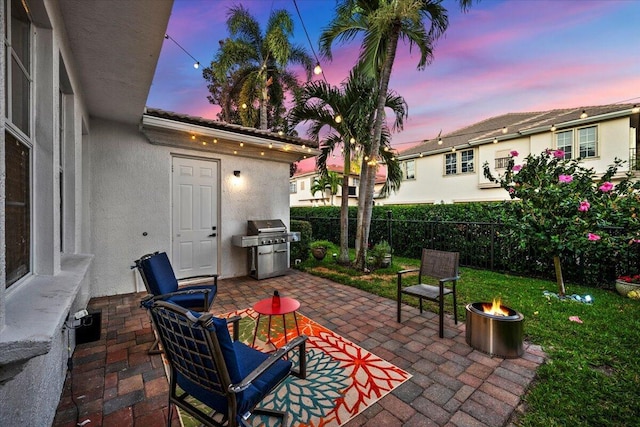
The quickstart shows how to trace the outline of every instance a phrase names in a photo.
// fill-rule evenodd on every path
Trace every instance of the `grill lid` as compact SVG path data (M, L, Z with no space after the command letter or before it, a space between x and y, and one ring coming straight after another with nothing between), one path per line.
M247 231L247 235L256 235L264 233L282 233L286 232L286 226L281 220L277 219L272 219L268 220L248 220Z

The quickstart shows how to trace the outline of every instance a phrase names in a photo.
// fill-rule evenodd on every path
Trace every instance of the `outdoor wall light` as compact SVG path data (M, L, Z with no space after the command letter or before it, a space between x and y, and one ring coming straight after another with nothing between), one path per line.
M241 171L239 170L234 170L233 173L234 176L239 178L241 174Z

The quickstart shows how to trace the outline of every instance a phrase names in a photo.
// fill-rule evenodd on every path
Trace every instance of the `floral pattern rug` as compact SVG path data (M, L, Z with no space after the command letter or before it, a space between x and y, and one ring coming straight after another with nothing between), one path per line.
M271 393L259 406L287 412L289 425L293 427L335 427L343 425L411 377L409 373L386 361L349 341L297 312L297 320L300 333L309 336L306 343L307 377L304 381L291 375ZM240 340L250 345L253 341L256 322L258 314L250 308L226 314L220 317L241 316L240 327ZM274 349L273 345L268 343L268 316L262 316L256 336L255 347L263 351L270 351ZM281 347L285 341L281 316L272 316L270 337L276 347ZM256 415L248 420L254 426L275 426L279 423L278 419ZM286 318L287 339L293 339L297 334L293 314L288 314ZM185 427L199 424L180 410L181 421ZM294 366L297 366L297 356L292 356Z

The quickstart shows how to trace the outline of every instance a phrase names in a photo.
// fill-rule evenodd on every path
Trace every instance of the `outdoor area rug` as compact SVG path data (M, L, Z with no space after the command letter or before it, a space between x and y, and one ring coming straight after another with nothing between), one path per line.
M289 427L332 427L341 426L410 378L410 374L340 336L297 312L297 317L300 333L309 337L306 343L307 377L304 381L291 375L257 406L288 412ZM240 340L251 345L258 315L253 309L245 309L219 316L224 317L241 316L240 327ZM270 351L274 349L273 345L266 344L268 321L263 315L256 338L255 347L263 351ZM278 348L285 343L281 316L274 316L271 323L271 339ZM253 426L275 426L279 423L277 419L254 414L249 420ZM297 335L293 314L288 314L286 318L287 339L292 339ZM182 424L187 427L199 425L197 421L183 411L179 411ZM297 368L297 353L291 358Z

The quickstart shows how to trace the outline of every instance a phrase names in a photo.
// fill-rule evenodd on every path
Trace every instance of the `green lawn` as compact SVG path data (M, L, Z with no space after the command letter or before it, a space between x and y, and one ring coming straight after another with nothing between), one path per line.
M543 291L557 292L555 282L472 269L462 268L457 290L459 313L464 313L464 306L469 302L490 301L495 297L501 297L503 304L518 310L525 315L525 335L527 340L542 347L548 356L547 362L538 369L538 378L525 397L527 411L519 423L523 426L640 426L640 301L622 297L614 291L602 290L567 284L567 294L590 295L595 299L592 305L544 296ZM322 262L312 258L302 263L300 267L307 272L395 300L396 296L396 271L411 266L419 266L419 260L394 258L392 266L365 276L336 264L331 255L334 247ZM583 323L569 321L570 316L577 316ZM445 309L452 314L451 297Z

